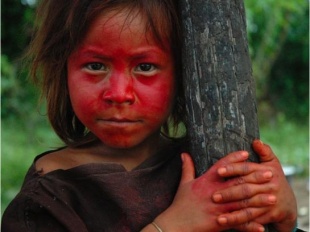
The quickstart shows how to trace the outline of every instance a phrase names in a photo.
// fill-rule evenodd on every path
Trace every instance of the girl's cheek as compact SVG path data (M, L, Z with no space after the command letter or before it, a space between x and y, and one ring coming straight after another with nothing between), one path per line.
M140 108L142 111L146 111L146 113L151 113L155 116L160 116L158 115L164 116L164 117L169 115L173 104L173 95L162 90L163 91L157 91L158 94L151 96L146 95L143 102L140 107Z
M74 112L78 115L84 115L88 117L94 112L97 104L97 97L94 97L93 92L94 94L94 90L92 91L85 89L77 88L73 88L70 92L70 96Z

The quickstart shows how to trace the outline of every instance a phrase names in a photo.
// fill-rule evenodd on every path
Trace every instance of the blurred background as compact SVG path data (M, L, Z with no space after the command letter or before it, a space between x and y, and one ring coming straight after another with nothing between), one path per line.
M309 230L309 72L309 0L284 1L280 0L245 0L250 52L253 68L253 75L256 81L258 107L261 139L271 145L288 172L293 170L293 175L288 177L296 193L298 202L300 227ZM39 92L27 80L27 70L22 68L22 63L19 58L29 41L32 31L36 0L1 0L1 7L2 18L1 25L1 116L2 120L1 137L1 179L2 189L1 200L2 212L19 190L25 174L36 155L44 151L60 146L61 142L55 136L46 121L44 103L38 104Z

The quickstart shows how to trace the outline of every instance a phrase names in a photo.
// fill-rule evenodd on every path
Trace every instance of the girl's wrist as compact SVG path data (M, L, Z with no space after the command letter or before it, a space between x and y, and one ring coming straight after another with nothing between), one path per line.
M155 227L158 232L163 232L163 231L154 220L151 224L152 225Z
M143 228L140 232L158 232L157 228L153 226L155 225L152 223L149 224Z

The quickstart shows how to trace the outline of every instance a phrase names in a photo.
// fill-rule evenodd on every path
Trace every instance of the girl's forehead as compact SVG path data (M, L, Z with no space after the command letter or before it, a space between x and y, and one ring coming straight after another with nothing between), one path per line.
M148 22L148 17L137 9L133 10L125 9L116 9L105 12L103 12L96 17L92 22L86 35L86 39L89 34L97 33L99 36L100 32L104 38L108 33L111 37L112 33L115 37L109 39L117 39L123 35L126 31L127 35L129 31L133 36L137 36L137 39L142 36L146 38L150 43L155 43L164 48L170 50L169 39L164 37L160 32L164 28L156 28L152 23ZM155 31L159 32L159 37L155 35Z
M148 29L145 20L146 20L142 13L123 11L112 11L108 13L99 15L91 24L87 32L84 37L71 54L78 53L91 50L110 56L122 51L127 54L135 54L148 51L149 52L156 51L160 54L168 54L172 57L170 42L167 40L158 41L151 29Z
M102 28L109 29L109 26L111 29L115 29L115 27L120 27L120 26L124 29L128 28L129 27L138 26L146 28L147 22L147 20L145 16L137 10L122 9L118 10L114 9L114 10L103 12L96 17L93 21L91 25L95 25Z

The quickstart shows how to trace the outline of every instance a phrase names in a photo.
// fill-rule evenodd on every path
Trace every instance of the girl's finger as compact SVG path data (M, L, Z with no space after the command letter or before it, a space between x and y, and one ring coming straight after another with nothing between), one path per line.
M269 162L275 160L277 160L277 158L273 152L270 146L266 144L259 140L254 140L252 144L252 146L254 150L258 155L260 159L261 162Z
M182 164L182 174L180 184L181 185L190 181L194 179L195 177L195 171L194 164L189 154L187 153L183 153L181 154Z
M237 163L233 163L227 164L224 166L219 167L217 171L220 176L225 177L240 176L247 175L253 172L260 170L266 170L266 166L265 166L261 164L249 162L239 162Z
M269 207L274 205L277 203L277 199L275 195L269 194L258 194L251 198L247 199L226 203L222 206L225 208L225 211L230 211L228 212L237 211L245 208L252 207L250 208L258 207L256 208L265 207Z
M218 168L225 165L235 163L244 161L248 159L249 155L250 154L246 151L239 151L231 153L226 156L222 158L213 165Z
M224 179L217 174L217 170L221 167L234 163L243 162L248 159L249 155L248 152L244 151L239 151L231 153L217 161L208 171L198 178L201 179L205 179L209 181L217 181L221 180L224 181Z
M239 231L248 232L253 232L255 231L260 232L264 232L265 230L264 226L260 224L253 221L249 222L248 222L234 228L235 229Z
M252 221L256 218L265 213L268 211L268 208L247 208L225 214L219 215L217 219L217 221L220 225L225 226L232 226L241 225Z
M267 183L263 185L259 184L249 184L245 183L247 184L242 184L235 186L230 187L216 192L212 195L212 200L216 203L224 203L242 200L251 198L256 195L261 194L267 194L272 192L274 188L274 187L271 183Z
M260 184L268 182L273 179L273 173L272 171L265 168L263 168L260 170L252 171L247 174L240 174L242 173L246 173L242 170L243 168L241 163L239 168L238 166L240 165L235 166L233 171L228 169L230 168L222 168L218 169L218 173L223 177L228 178L228 177L232 177L227 180L227 186L231 186L238 185L246 183Z

